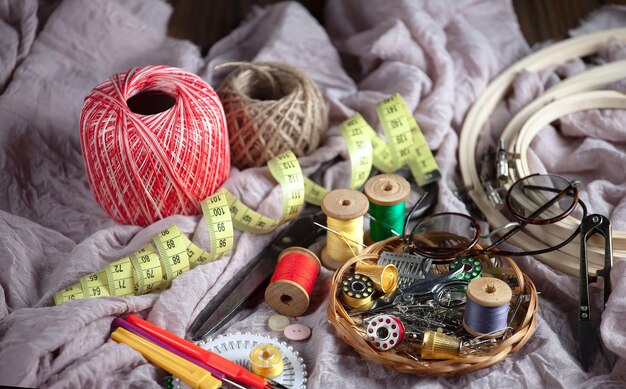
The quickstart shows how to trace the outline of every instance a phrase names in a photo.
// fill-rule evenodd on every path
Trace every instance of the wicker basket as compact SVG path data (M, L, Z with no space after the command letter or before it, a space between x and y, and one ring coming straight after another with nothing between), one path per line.
M515 278L518 286L513 289L514 294L521 293L529 296L527 303L521 304L512 324L513 330L512 334L506 339L487 352L470 355L455 359L427 361L423 360L417 361L394 349L387 351L379 351L373 348L360 333L356 322L349 316L339 299L338 292L338 286L344 274L353 273L355 264L359 261L374 263L378 262L379 254L385 251L402 252L403 248L402 239L394 237L374 244L365 249L359 256L350 260L335 272L331 282L329 304L327 313L331 324L335 329L340 338L357 351L361 356L400 372L426 376L451 376L478 370L495 364L503 360L510 354L520 349L528 340L534 331L536 324L536 312L538 308L538 298L536 289L533 283L519 268L512 259L507 257L487 258L479 258L483 264L511 278Z

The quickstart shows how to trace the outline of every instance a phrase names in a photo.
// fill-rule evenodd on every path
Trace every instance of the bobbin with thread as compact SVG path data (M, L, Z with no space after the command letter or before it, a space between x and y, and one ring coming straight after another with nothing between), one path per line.
M262 377L269 378L274 378L279 376L284 370L284 363L282 360L282 355L276 347L270 344L261 344L252 349L249 356L250 364L252 372Z
M361 252L363 241L363 216L368 212L368 202L367 197L360 192L352 189L337 189L326 194L322 200L321 207L323 212L327 217L327 226L329 229L326 245L321 252L321 260L323 265L327 268L334 270L340 267L353 257ZM339 235L329 230L334 230L342 235Z
M373 297L375 289L374 284L370 278L361 274L349 274L342 278L340 286L342 303L351 308L363 308L368 309L373 302Z
M269 284L265 292L265 299L268 305L277 312L283 315L290 316L298 316L306 312L310 303L310 297L313 291L321 266L319 259L313 252L301 247L291 247L282 251L279 256L277 265Z
M512 291L509 285L505 282L499 279L491 277L473 279L467 286L467 298L463 320L463 324L466 331L472 335L487 338L494 338L502 335L506 329L509 308L512 297Z
M395 236L402 235L406 216L405 213L405 201L409 195L411 190L409 182L401 176L393 174L380 174L371 178L365 183L364 192L369 202L369 213L372 217L370 224L370 229L365 236L365 242L370 243L377 242Z
M355 266L355 273L364 275L370 278L374 284L376 290L386 294L396 290L398 283L398 271L395 265L391 264L370 264L362 261L358 261Z

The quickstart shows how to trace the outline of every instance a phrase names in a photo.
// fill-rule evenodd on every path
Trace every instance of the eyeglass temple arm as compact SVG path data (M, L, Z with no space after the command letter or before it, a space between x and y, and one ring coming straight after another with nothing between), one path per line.
M540 215L548 209L568 193L571 189L575 188L574 184L570 183L567 188L561 191L549 201L526 218L531 219L536 217ZM520 222L517 226L513 228L503 235L493 243L486 248L486 250L492 249L526 226L529 223L525 220ZM544 190L549 189L545 187L538 187Z
M571 236L561 243L555 246L545 249L530 251L519 252L505 251L498 251L499 255L515 256L519 255L530 256L545 254L545 253L553 251L558 250L565 246L571 242L579 235L580 231L580 226L574 230ZM587 216L588 211L586 205L579 198L578 203L581 207L583 212L581 221Z
M529 251L513 251L499 250L497 254L502 255L515 256L520 255L527 255L531 256L544 254L552 251L559 250L567 245L577 237L580 233L580 225L574 231L571 236L555 246L549 247L545 249ZM587 215L587 206L581 201L583 200L578 199L578 204L582 208L583 212L582 221Z
M405 244L408 244L408 239L407 230L409 223L411 219L411 216L428 195L429 193L430 192L425 192L418 200L415 204L411 209L408 215L406 218L402 233L402 235Z

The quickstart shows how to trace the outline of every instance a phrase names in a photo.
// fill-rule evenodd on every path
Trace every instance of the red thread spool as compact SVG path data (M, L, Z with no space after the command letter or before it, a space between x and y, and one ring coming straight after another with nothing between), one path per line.
M310 301L310 296L312 292L320 270L321 264L317 256L309 250L299 247L292 247L283 251L279 256L276 268L268 286L265 292L265 299L269 306L277 312L284 315L291 316L298 316L304 313L308 308Z

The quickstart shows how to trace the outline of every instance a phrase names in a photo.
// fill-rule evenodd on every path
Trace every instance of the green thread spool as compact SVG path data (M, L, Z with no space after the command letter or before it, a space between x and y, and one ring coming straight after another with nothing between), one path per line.
M374 243L399 234L401 235L405 219L405 203L403 200L402 202L388 207L382 206L370 201L369 213L374 218L370 222L370 237Z
M410 193L411 188L407 180L400 176L393 174L381 174L371 178L365 183L364 192L369 201L369 213L371 217L370 226L370 230L365 241L377 242L395 236L402 235L405 221L405 201Z

